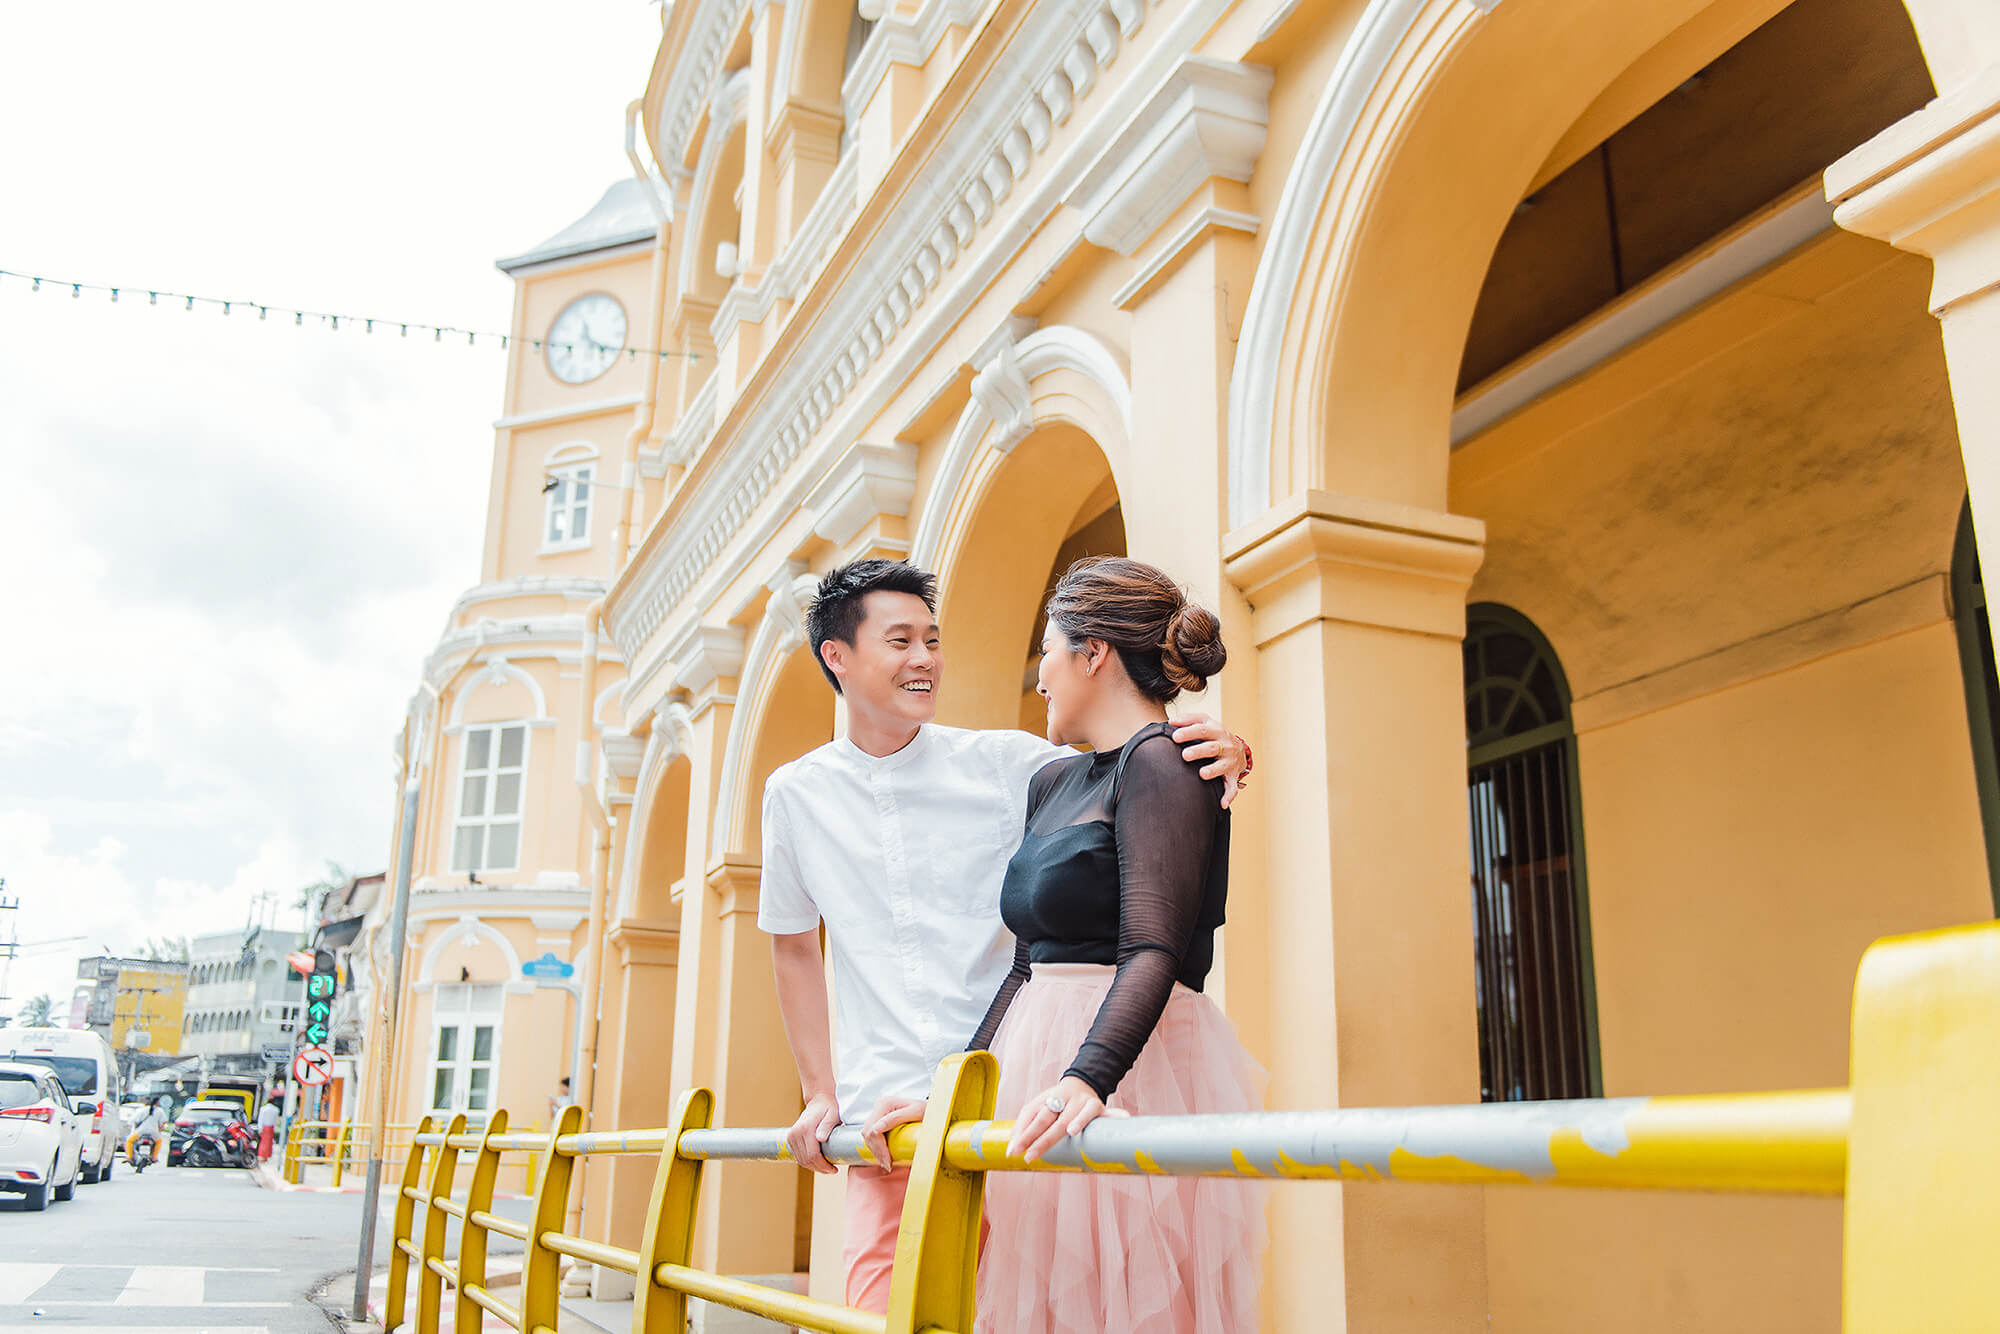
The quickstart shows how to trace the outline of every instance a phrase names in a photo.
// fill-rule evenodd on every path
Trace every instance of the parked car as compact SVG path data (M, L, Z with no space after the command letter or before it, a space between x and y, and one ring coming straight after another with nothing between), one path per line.
M17 1061L43 1066L57 1074L72 1109L82 1120L85 1137L81 1180L87 1184L110 1178L116 1149L126 1137L120 1110L121 1083L114 1052L104 1037L88 1030L53 1028L0 1028L0 1061Z
M44 1065L0 1061L0 1189L24 1195L29 1211L45 1210L52 1195L57 1200L69 1200L83 1172L84 1122L72 1109L67 1092L54 1074Z
M195 1100L184 1105L173 1123L165 1158L167 1166L182 1166L189 1144L199 1135L225 1136L229 1125L243 1121L240 1106L233 1100Z

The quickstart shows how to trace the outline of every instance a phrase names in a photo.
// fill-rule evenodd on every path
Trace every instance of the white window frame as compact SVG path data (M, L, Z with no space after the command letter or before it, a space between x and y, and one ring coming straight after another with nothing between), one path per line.
M460 738L460 760L458 778L449 795L455 811L448 853L448 867L452 873L519 870L524 828L525 788L533 730L525 721L466 724ZM490 859L492 830L510 825L514 828L514 856L503 866ZM494 810L501 778L515 778L515 803L511 814ZM506 732L520 732L520 764L511 766L500 763ZM459 854L465 831L479 829L479 856L468 866ZM483 808L472 814L465 810L468 780L480 777ZM486 766L477 769L470 767L475 735L487 736Z
M585 549L591 545L591 526L596 506L595 491L603 488L595 480L595 460L587 460L546 469L546 478L555 483L545 493L541 551L545 554ZM575 531L578 514L582 515L581 534ZM554 535L559 524L563 535L559 538Z
M430 1110L447 1116L463 1110L471 1121L483 1121L498 1104L499 1076L503 1029L504 985L496 982L438 983L432 991L433 1024L427 1058L427 1095L436 1102L439 1074L451 1071L449 1096ZM487 1072L484 1108L471 1108L472 1071L484 1068ZM474 1060L477 1031L483 1027L491 1031L488 1060ZM450 1060L440 1058L441 1035L445 1029L457 1029Z

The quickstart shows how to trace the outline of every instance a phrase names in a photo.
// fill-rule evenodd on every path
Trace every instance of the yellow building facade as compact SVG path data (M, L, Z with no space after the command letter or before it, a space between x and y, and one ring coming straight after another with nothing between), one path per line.
M2000 523L2000 11L1987 0L1187 0L887 0L688 0L670 7L650 80L631 110L635 175L569 231L508 266L519 289L483 579L456 607L405 731L405 760L424 775L395 1119L484 1097L536 1119L563 1072L595 1126L658 1125L676 1088L711 1086L722 1124L787 1124L800 1106L756 914L763 777L834 733L836 706L804 648L799 611L816 573L867 553L910 557L941 576L945 723L1038 727L1027 669L1042 593L1076 555L1117 550L1162 564L1223 615L1231 664L1200 701L1256 743L1257 781L1235 820L1230 911L1213 986L1287 1109L1842 1085L1848 1002L1861 949L1882 935L1993 917L2000 832L1992 658L1972 515ZM1840 1212L1833 1202L1313 1184L1277 1187L1265 1303L1269 1330L1825 1330L1839 1323ZM731 1163L704 1190L697 1264L840 1290L839 1180ZM649 1181L592 1163L583 1198L592 1234L635 1244Z

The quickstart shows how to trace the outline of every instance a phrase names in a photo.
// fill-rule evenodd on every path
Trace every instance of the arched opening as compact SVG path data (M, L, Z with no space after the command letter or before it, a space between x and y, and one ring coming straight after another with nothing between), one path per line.
M1990 892L1976 806L1963 780L1964 718L1936 706L1958 672L1939 545L1963 499L1963 471L1939 335L1927 310L1928 264L1834 227L1818 181L1828 163L1928 101L1933 86L1905 9L1895 0L1709 6L1615 67L1593 66L1587 96L1541 127L1537 152L1490 236L1487 267L1426 304L1457 304L1451 383L1426 385L1425 432L1443 430L1448 510L1486 523L1486 556L1469 593L1466 685L1546 716L1519 736L1467 703L1481 1003L1483 1095L1497 1098L1823 1086L1845 1078L1852 972L1871 939L1964 919ZM1485 1209L1495 1325L1558 1307L1571 1327L1838 1323L1839 1211L1810 1204L1733 1214L1691 1201L1670 1221L1626 1200L1522 1199L1490 1192ZM1576 1260L1618 1278L1616 1298L1572 1285ZM1704 1275L1673 1315L1634 1323L1635 1312L1668 1309L1684 1272ZM1565 692L1533 689L1534 661L1553 664L1557 645ZM1473 45L1524 31L1503 5ZM1584 894L1580 811L1588 811L1589 884ZM1596 1083L1579 1089L1576 1062L1594 1056Z
M637 873L626 908L627 916L646 922L669 922L673 900L687 873L686 856L690 799L691 765L685 756L675 756L655 782L645 814Z
M1494 603L1469 608L1464 646L1469 815L1482 1101L1591 1097L1601 1094L1580 797L1568 683L1552 648L1529 619Z
M946 671L939 707L939 721L966 727L1017 727L1040 733L1045 725L1041 701L1035 693L1035 669L1042 629L1041 608L1056 579L1075 559L1092 554L1126 555L1125 531L1117 487L1107 457L1088 433L1074 424L1059 422L1041 426L1005 455L990 455L968 480L979 504L960 544L946 555L939 568Z

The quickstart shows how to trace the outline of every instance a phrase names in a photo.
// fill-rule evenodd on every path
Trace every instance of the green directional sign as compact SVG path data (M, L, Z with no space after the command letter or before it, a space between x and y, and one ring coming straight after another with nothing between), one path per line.
M306 1046L317 1047L329 1045L333 1001L338 989L337 959L331 950L319 949L314 952L314 969L306 978L306 992L305 1023L300 1031L300 1037Z
M330 1001L322 999L310 1000L305 1009L307 1020L311 1023L325 1024L330 1023L332 1008Z
M313 1046L323 1046L328 1044L330 1036L330 1028L324 1023L309 1023L302 1029L302 1037L305 1044Z

